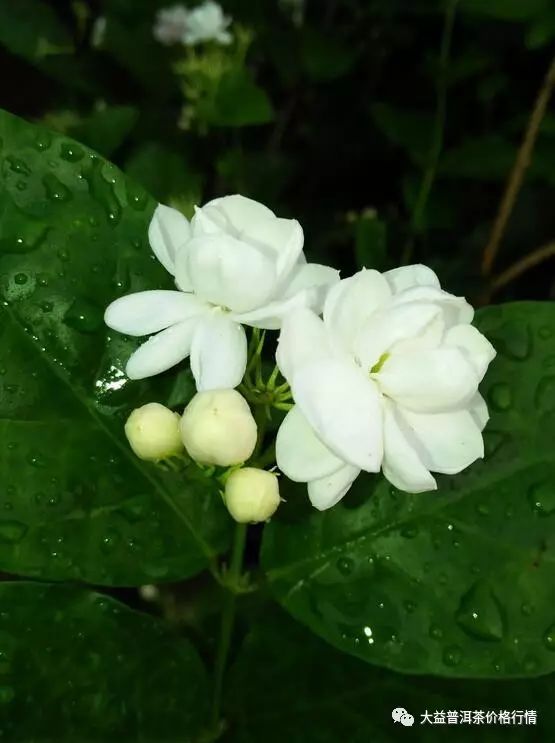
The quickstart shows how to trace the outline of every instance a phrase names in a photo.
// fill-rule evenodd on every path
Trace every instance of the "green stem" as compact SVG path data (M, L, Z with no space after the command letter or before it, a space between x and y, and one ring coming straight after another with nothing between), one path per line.
M214 673L214 682L211 720L214 728L218 727L220 721L224 678L230 648L234 625L237 597L237 593L232 587L238 584L241 577L246 539L247 531L247 524L236 524L230 562L225 582L231 587L226 594L222 615L219 640Z
M406 264L410 262L413 254L415 237L421 230L427 204L435 179L438 165L443 145L446 116L447 90L449 60L456 7L459 0L450 0L446 11L443 29L439 59L439 69L436 88L436 109L432 141L427 165L423 173L422 179L412 214L409 230L409 235L403 252L402 263Z

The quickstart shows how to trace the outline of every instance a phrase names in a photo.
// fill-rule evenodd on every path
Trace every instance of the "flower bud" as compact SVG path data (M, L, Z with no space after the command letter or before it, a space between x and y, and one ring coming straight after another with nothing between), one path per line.
M260 469L247 467L234 472L228 477L225 487L225 503L231 515L238 523L256 523L268 520L275 512L280 502L278 479L274 473Z
M257 427L247 402L236 390L229 389L198 392L185 409L181 421L181 437L187 451L191 458L202 464L226 467L242 463L250 457L255 447L257 436Z
M132 449L137 456L144 460L157 461L181 453L183 449L179 428L180 416L159 403L149 403L133 411L125 424L125 432Z

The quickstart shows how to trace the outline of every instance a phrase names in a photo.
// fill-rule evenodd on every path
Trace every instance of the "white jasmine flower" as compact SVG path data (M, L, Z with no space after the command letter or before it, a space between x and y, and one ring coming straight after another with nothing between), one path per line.
M139 458L152 461L158 461L183 452L183 445L180 433L180 416L159 403L149 403L133 411L125 423L125 433L132 449Z
M175 5L167 8L160 9L157 14L155 23L153 27L153 35L156 40L165 45L169 45L182 42L189 22L189 11L182 5Z
M438 488L431 472L456 474L484 455L482 431L488 419L487 405L476 390L496 352L488 341L471 323L474 311L466 301L441 290L436 274L425 266L413 265L382 273L366 269L334 286L326 298L322 320L306 308L291 313L283 324L277 355L278 365L291 386L296 405L287 415L277 435L276 454L278 466L294 481L307 482L310 500L320 511L334 505L344 496L361 470L377 473L381 468L388 481L406 492L422 492Z
M248 404L241 394L231 388L197 393L185 409L180 426L181 438L188 453L197 463L227 467L239 464L247 460L253 452L257 441L257 426Z
M337 271L328 267L306 263L303 253L303 231L297 220L277 218L270 209L255 201L236 195L216 199L197 210L190 224L177 210L161 205L155 211L149 229L150 244L158 259L174 277L179 290L152 290L129 295L116 300L106 309L105 322L109 327L131 336L155 334L134 352L127 363L126 372L131 379L139 379L163 372L190 355L191 367L198 390L236 388L244 375L247 357L247 343L243 325L271 329L279 328L284 314L294 307L306 305L320 311L325 287L338 279Z
M226 481L224 499L229 512L236 522L243 523L258 523L266 521L274 514L280 503L278 478L274 473L256 468L246 467L232 473Z
M231 18L225 16L220 5L212 0L208 0L188 12L186 27L183 35L182 40L186 45L194 45L209 41L216 41L221 44L229 44L233 38L227 29L231 23Z

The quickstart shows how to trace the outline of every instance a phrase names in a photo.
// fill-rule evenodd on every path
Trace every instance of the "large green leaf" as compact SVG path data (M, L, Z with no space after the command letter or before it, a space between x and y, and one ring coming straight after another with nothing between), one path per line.
M321 743L366 743L371 740L386 743L403 740L442 741L446 739L446 725L423 723L421 718L426 710L433 720L436 711L446 719L446 711L469 711L536 710L536 723L478 725L459 722L449 725L448 740L521 741L530 733L532 739L551 741L555 733L555 717L552 700L555 689L555 675L529 681L466 681L425 677L409 677L362 663L331 648L280 612L263 616L247 637L229 681L228 712L230 726L229 743ZM415 719L412 728L407 730L392 721L392 710L403 706Z
M86 741L90 743L110 741L195 741L206 721L207 681L205 670L192 644L168 630L158 620L131 610L113 599L83 589L38 583L14 582L0 585L0 727L3 739L11 741Z
M123 435L123 423L132 408L147 401L166 401L172 394L173 374L130 384L123 372L125 362L137 342L107 331L103 323L103 308L119 295L147 288L170 287L170 278L154 258L147 244L147 227L155 204L146 193L95 153L62 136L57 136L0 112L1 163L0 194L0 290L2 297L0 332L0 569L50 579L79 579L102 584L132 584L181 578L201 570L225 543L228 518L213 485L193 467L181 475L166 473L133 457Z
M555 669L555 450L555 304L517 303L481 310L477 322L499 352L482 385L492 414L485 433L486 458L455 477L440 477L438 492L415 495L401 493L379 476L359 478L354 488L339 505L322 514L308 509L302 488L288 496L288 505L264 532L263 561L272 591L291 613L337 647L369 661L403 671L451 676L498 677L536 676Z

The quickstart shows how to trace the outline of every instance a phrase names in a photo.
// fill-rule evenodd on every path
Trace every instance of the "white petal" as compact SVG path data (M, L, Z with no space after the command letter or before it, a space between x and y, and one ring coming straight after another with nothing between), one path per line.
M338 471L328 476L321 479L314 480L308 483L308 492L309 498L313 506L320 511L329 509L338 503L347 493L355 479L360 473L360 469L351 465L345 465Z
M289 283L283 299L273 301L251 312L234 315L237 322L255 327L266 329L279 329L285 316L290 312L302 307L308 307L319 313L321 309L326 292L331 284L339 279L338 273L335 269L315 264L306 264L299 266L296 270L293 280Z
M304 482L329 476L344 466L344 462L333 454L318 438L302 414L299 408L295 406L288 412L279 429L276 440L276 459L277 465L289 479L298 482Z
M383 442L381 396L376 385L353 364L347 360L328 358L302 367L295 372L290 383L294 399L322 442L344 461L370 472L379 472L383 453Z
M139 336L152 334L203 312L206 308L205 304L195 296L176 291L164 290L150 290L121 297L110 304L106 310L104 319L108 327L130 336Z
M483 439L479 428L470 412L466 410L459 410L446 413L424 414L399 409L399 416L402 420L407 437L418 449L420 457L427 468L435 472L447 474L456 474L472 464L475 460L484 456Z
M191 235L191 228L187 219L176 209L159 204L154 213L150 223L148 232L149 242L153 251L158 259L170 274L175 275L175 260L177 252L189 239Z
M411 265L403 266L385 272L384 275L390 285L393 292L397 294L404 290L418 286L428 286L440 288L440 283L438 278L434 271L428 267L422 264L415 264Z
M472 399L469 404L469 411L480 431L482 432L490 418L487 405L482 395L478 392Z
M445 345L452 346L456 346L466 351L471 362L477 372L480 381L485 374L490 362L496 357L496 352L494 348L484 335L473 326L466 324L457 325L449 329L445 338Z
M192 318L172 326L160 332L141 345L131 356L127 362L126 373L130 379L140 379L156 375L174 366L189 355L193 333L198 318Z
M324 322L330 329L334 337L348 350L352 350L354 339L375 311L384 305L391 298L391 291L387 282L381 274L374 270L363 270L349 278L340 281L331 288L326 298L323 311Z
M304 242L304 235L300 223L296 220L279 218L271 216L252 223L246 227L243 234L245 240L271 251L276 261L276 275L280 283L287 278L295 266L302 251Z
M196 211L195 215L192 220L192 224L194 235L211 229L207 221L203 221L203 216L219 229L225 229L229 227L239 234L244 232L248 234L249 226L262 219L275 216L273 212L261 203L240 195L230 195L212 200Z
M284 317L278 343L276 355L276 362L283 376L290 382L296 371L311 363L331 357L332 353L323 321L312 311L302 307L291 312Z
M247 343L244 329L224 313L215 312L201 318L196 327L192 342L191 353L191 368L198 391L215 389L234 388L241 382L244 375L247 361Z
M427 286L420 286L408 289L394 296L391 304L395 305L410 302L415 302L420 301L428 303L435 303L440 306L445 314L445 322L447 328L461 323L471 323L474 316L474 311L471 305L462 297L457 297L442 290L435 287Z
M394 486L406 492L415 493L423 492L437 489L436 481L424 465L416 450L408 441L396 419L395 406L387 400L384 412L384 456L382 468L385 476Z
M409 303L376 312L363 327L354 342L354 349L355 355L364 369L369 371L379 361L383 354L390 352L399 342L409 340L416 340L429 328L436 319L440 321L435 330L435 345L439 344L443 331L443 323L441 319L441 310L437 305L421 303Z
M372 376L377 379L382 391L400 405L419 412L430 412L443 411L467 405L476 392L478 385L478 376L462 350L452 347L442 347L426 351L392 354L385 362L379 372Z
M268 301L272 294L276 283L275 267L272 261L255 247L227 235L217 234L193 238L187 245L188 257L188 273L196 294L207 301L227 308L235 312L245 312L259 307Z

